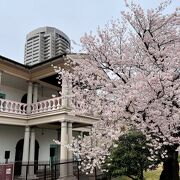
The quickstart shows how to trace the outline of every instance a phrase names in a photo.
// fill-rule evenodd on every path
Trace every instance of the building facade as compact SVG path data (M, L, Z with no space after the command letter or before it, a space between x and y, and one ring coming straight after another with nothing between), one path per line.
M27 34L26 39L25 47L24 60L24 64L29 65L33 65L40 62L45 61L53 57L66 53L67 50L70 50L70 40L66 34L59 30L55 28L51 27L41 27L39 28L34 30Z
M0 163L6 163L5 154L7 151L10 153L9 162L20 162L24 163L31 162L46 162L51 160L50 153L53 148L54 153L53 157L55 161L64 161L72 159L72 153L67 150L64 146L57 145L53 140L56 139L60 140L62 143L67 144L71 142L73 136L78 135L83 132L87 132L90 126L98 120L89 116L74 116L70 115L69 99L62 99L59 95L60 90L63 94L68 94L68 84L62 79L61 85L59 85L56 78L57 74L56 73L51 65L59 66L63 67L66 57L62 56L55 57L41 63L30 66L23 65L0 55L0 135ZM78 55L70 54L67 58L79 58ZM15 175L23 176L23 169ZM34 176L33 172L27 176L33 177ZM62 172L60 176L64 176ZM66 171L63 172L67 175Z

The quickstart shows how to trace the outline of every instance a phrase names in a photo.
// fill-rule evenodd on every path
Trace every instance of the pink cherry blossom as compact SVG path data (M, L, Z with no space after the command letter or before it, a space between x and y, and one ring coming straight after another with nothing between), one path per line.
M137 4L126 2L128 11L122 12L123 21L117 20L113 20L102 29L98 27L97 34L86 34L81 38L82 48L82 54L72 55L67 55L66 65L67 69L56 69L60 76L72 82L72 91L68 95L71 100L72 114L87 114L99 118L99 121L93 125L92 130L88 136L78 138L73 140L73 144L68 147L83 160L82 165L83 170L91 172L95 166L100 168L109 154L109 149L113 144L114 140L118 140L121 135L131 128L135 127L143 132L150 142L152 157L148 158L153 160L154 154L161 151L161 158L166 158L167 151L165 147L178 147L180 143L179 128L180 130L180 27L180 16L178 10L171 14L165 15L161 12L168 6L169 2L165 1L157 9L150 9L146 12Z

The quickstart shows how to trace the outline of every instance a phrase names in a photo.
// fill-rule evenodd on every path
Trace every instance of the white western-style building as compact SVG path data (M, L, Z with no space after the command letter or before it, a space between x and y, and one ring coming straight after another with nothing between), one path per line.
M68 91L67 84L62 82L62 86L58 84L57 75L52 66L52 65L64 67L65 56L69 56L71 58L78 58L78 54L72 54L68 55L61 55L31 66L24 65L0 55L0 163L5 163L5 153L11 153L8 162L19 162L25 163L30 162L46 162L51 160L56 161L61 161L72 160L72 153L67 150L67 148L58 145L52 140L57 139L66 144L71 142L73 136L86 131L97 119L87 116L74 116L67 114L70 110L68 103L68 99L61 99L58 92L62 91L65 95ZM19 175L23 176L23 170L18 170L15 163L15 175ZM51 151L54 155L49 156ZM51 96L55 94L55 97Z

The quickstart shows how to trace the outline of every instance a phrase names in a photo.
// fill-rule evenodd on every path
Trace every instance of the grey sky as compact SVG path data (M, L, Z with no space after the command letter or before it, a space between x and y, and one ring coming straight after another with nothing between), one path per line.
M113 18L118 18L120 15L120 11L124 10L124 0L0 0L0 41L0 54L7 57L19 62L23 63L24 53L24 46L26 35L30 31L43 26L51 26L61 30L69 36L69 38L77 42L78 42L81 36L86 32L92 31L96 31L97 26L103 26L109 20ZM156 7L160 0L139 0L144 8L152 7ZM169 13L178 6L180 5L180 0L173 0L173 2L167 10Z

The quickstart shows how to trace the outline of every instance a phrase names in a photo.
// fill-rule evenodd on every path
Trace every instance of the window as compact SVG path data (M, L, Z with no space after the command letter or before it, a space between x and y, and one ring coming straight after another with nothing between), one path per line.
M0 97L1 99L5 99L5 94L1 93L0 92Z

